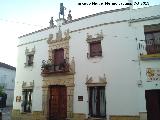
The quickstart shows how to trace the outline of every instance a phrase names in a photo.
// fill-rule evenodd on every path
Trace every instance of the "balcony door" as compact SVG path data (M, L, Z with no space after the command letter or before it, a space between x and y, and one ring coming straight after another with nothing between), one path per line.
M147 116L147 120L160 120L160 90L146 90L145 92L146 102Z
M59 65L63 63L64 61L64 49L62 48L58 49L56 49L54 50L54 54L53 58L54 62L55 65Z
M49 120L66 120L67 116L67 88L64 86L50 86L50 92L49 107Z

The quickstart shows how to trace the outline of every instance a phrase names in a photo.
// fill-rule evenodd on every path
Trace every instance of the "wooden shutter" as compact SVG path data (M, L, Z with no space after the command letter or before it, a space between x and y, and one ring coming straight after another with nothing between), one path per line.
M103 55L102 54L101 43L99 40L98 42L94 42L90 43L90 57L99 56Z
M55 50L54 51L54 64L57 65L58 65L64 62L64 49L57 49Z

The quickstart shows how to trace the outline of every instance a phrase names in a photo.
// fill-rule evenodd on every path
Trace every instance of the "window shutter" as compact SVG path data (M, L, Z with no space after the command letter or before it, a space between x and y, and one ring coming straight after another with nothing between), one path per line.
M54 64L58 65L64 62L64 49L58 49L54 51Z
M101 46L101 42L93 42L91 43L90 44L90 56L92 57L97 56L101 56L102 51Z

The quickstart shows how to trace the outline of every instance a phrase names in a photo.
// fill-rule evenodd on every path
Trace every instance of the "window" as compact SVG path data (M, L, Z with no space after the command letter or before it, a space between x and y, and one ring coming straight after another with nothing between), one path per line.
M64 69L65 67L64 53L64 49L62 48L58 49L55 49L53 52L53 57L52 55L54 62L53 60L54 66L54 71L60 71Z
M31 112L32 104L32 89L24 89L22 92L23 97L23 101L21 105L22 107L22 111L25 112Z
M102 56L102 50L101 45L101 41L93 41L95 42L91 42L89 43L90 51L90 57L101 56Z
M60 48L62 49L56 49L54 50L54 54L53 58L54 62L55 65L59 65L64 62L64 49Z
M145 25L144 27L145 39L146 47L146 51L148 55L151 54L156 54L160 53L160 22L159 24Z
M101 29L101 32L94 35L94 37L88 33L87 34L87 39L86 40L88 44L89 48L89 53L87 53L87 56L88 58L93 57L98 57L96 56L101 57L102 55L102 51L101 42L103 39L103 34Z
M160 53L160 30L159 32L155 32L145 33L145 37L146 47L147 54L155 54Z
M35 47L33 48L32 49L30 52L28 48L26 48L25 53L26 57L26 61L25 66L33 66L33 62L35 51Z
M33 61L34 55L27 55L28 59L27 57L28 61L28 66L32 66L33 65Z

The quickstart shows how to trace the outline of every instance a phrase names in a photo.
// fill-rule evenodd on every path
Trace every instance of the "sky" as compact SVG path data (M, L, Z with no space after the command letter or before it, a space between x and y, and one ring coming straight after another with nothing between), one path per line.
M49 21L52 16L56 21L58 19L59 15L59 9L60 3L63 3L66 8L65 13L65 18L67 15L69 10L71 10L72 18L75 19L82 17L100 12L121 8L128 7L124 5L105 5L104 6L105 2L112 3L125 3L129 1L127 0L0 0L0 61L13 66L16 67L17 63L17 54L18 37L25 34L44 28L49 27ZM135 2L143 3L141 2L147 2L150 4L148 5L134 5L133 8L135 9L145 7L147 7L160 4L160 0L133 0L133 4ZM103 3L103 5L82 5L82 3L91 3L94 2L99 4ZM81 3L81 5L78 4Z

